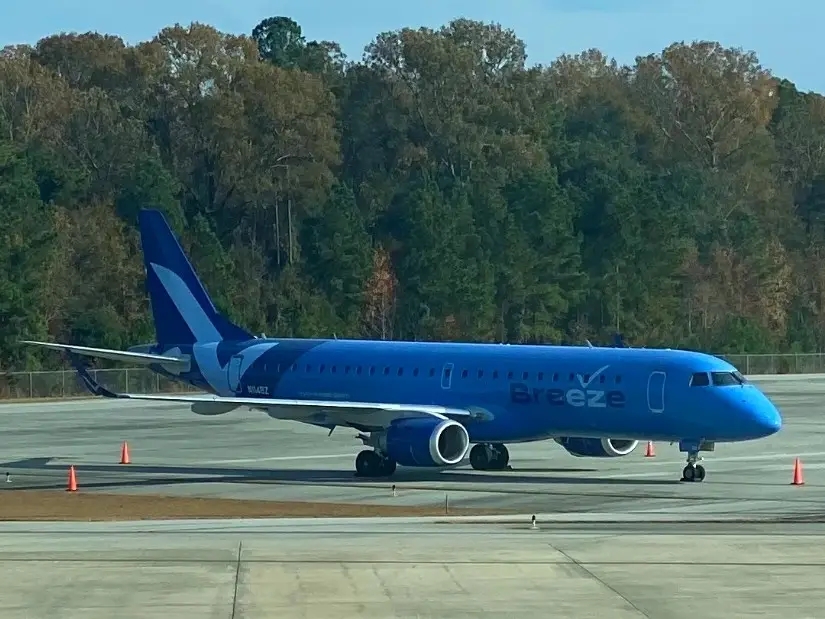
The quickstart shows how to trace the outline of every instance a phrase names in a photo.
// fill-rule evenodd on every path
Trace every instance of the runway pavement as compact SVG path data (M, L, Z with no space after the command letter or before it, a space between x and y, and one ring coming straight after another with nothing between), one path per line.
M678 482L685 458L673 445L655 444L656 458L644 458L644 444L628 457L608 459L574 458L552 441L510 446L512 470L498 473L475 472L466 467L442 472L400 468L392 482L355 479L353 472L354 456L361 448L352 431L338 429L328 438L325 431L292 422L273 421L261 413L236 411L220 417L198 417L182 406L100 400L0 405L0 473L9 471L13 483L0 485L0 492L10 488L65 488L67 467L75 464L81 490L242 498L434 505L443 504L446 496L450 505L468 507L505 507L530 513L606 511L687 513L699 515L736 514L819 513L825 500L825 378L816 381L779 379L759 382L781 409L786 424L780 433L763 441L717 446L717 452L704 455L707 477L703 483L689 484ZM803 488L790 486L794 457L801 457L806 484ZM128 441L132 465L118 465L121 442ZM392 498L390 484L396 483L398 496Z
M643 458L643 447L629 457L605 460L573 458L552 442L511 446L513 470L495 475L463 470L438 473L399 469L397 498L390 497L389 482L359 482L352 477L353 459L360 447L349 432L326 433L247 412L212 418L196 417L183 408L100 401L0 406L0 472L10 471L13 483L0 485L0 506L5 488L64 487L67 465L76 464L82 492L111 491L352 502L417 503L441 502L447 492L453 505L514 507L539 516L535 530L527 517L481 518L473 522L437 519L258 521L194 521L123 523L0 523L0 618L214 618L303 617L318 619L497 616L501 612L523 617L706 619L759 616L788 619L820 617L825 595L825 561L821 560L825 496L825 380L777 380L760 382L782 410L786 427L775 437L751 443L722 446L705 460L709 477L700 485L677 482L684 460L674 447L656 444L656 458ZM802 458L806 486L790 486L794 457ZM121 441L129 441L133 465L117 465Z
M503 615L528 618L715 619L747 617L818 618L825 598L825 565L820 556L822 524L806 534L748 535L747 526L717 524L687 536L641 522L619 531L597 524L588 532L567 530L567 525L540 521L536 530L527 523L509 524L418 523L386 520L359 521L116 523L101 525L4 523L0 528L0 615L5 619L44 618L81 619L138 618L144 619L259 618L359 619L496 617Z

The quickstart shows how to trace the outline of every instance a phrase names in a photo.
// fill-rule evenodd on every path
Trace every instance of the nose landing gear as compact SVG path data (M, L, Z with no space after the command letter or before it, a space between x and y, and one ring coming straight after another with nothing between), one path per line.
M712 442L700 441L680 441L679 447L680 451L687 452L687 464L683 469L681 481L692 482L700 482L704 480L706 474L705 469L702 465L697 463L701 458L699 455L700 451L713 451L716 445Z

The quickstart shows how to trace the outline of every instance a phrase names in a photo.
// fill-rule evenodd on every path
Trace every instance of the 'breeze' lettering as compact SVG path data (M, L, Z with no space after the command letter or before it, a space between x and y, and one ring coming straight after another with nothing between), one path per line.
M540 403L546 403L553 406L567 405L579 408L623 408L626 402L625 395L620 391L614 390L608 391L593 389L572 388L567 390L561 389L548 389L537 387L530 388L527 384L515 382L510 384L510 391L511 401L519 404Z

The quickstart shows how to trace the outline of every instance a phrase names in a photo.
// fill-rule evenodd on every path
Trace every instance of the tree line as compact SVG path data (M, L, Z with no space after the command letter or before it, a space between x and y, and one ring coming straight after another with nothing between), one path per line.
M820 351L825 339L825 98L801 91L761 66L755 54L709 42L677 43L623 67L597 50L562 56L547 66L528 64L525 45L512 30L461 18L438 29L412 28L378 34L359 61L348 60L335 42L307 40L293 19L276 17L263 20L249 35L225 33L203 24L167 27L150 41L128 46L117 36L92 33L50 35L33 46L8 46L0 54L0 369L36 369L57 359L16 345L19 339L46 339L117 348L154 340L136 226L140 207L163 209L220 309L253 331L275 336L548 343L606 342L619 330L631 345L684 347L718 352Z

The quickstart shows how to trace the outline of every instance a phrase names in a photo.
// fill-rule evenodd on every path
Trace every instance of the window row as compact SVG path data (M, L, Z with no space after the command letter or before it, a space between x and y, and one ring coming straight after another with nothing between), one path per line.
M547 380L553 382L561 381L561 374L557 372L552 373L521 371L513 371L501 372L497 370L475 370L461 369L460 378L466 379L472 376L479 379L487 377L497 379L505 376L509 380L528 380L532 378L541 381ZM361 366L328 366L324 364L317 366L309 364L303 367L306 373L316 372L321 373L336 373L361 375L365 373L365 368ZM392 375L405 376L405 367L399 367L394 368L387 366L381 367L371 366L366 369L366 374L372 376L376 374L387 376ZM434 377L440 373L433 367L423 372L418 368L412 368L406 375L417 377L424 375ZM273 368L265 365L264 372L273 369L279 374L283 371L288 371L280 364ZM443 369L443 379L451 379L453 372L452 368L448 367ZM608 377L602 373L597 379L600 384L607 383ZM621 375L615 375L611 381L619 385L622 380ZM566 378L571 382L577 379L577 374L569 373ZM586 374L582 376L583 382L590 382L591 374ZM298 364L293 364L288 370L298 371Z

